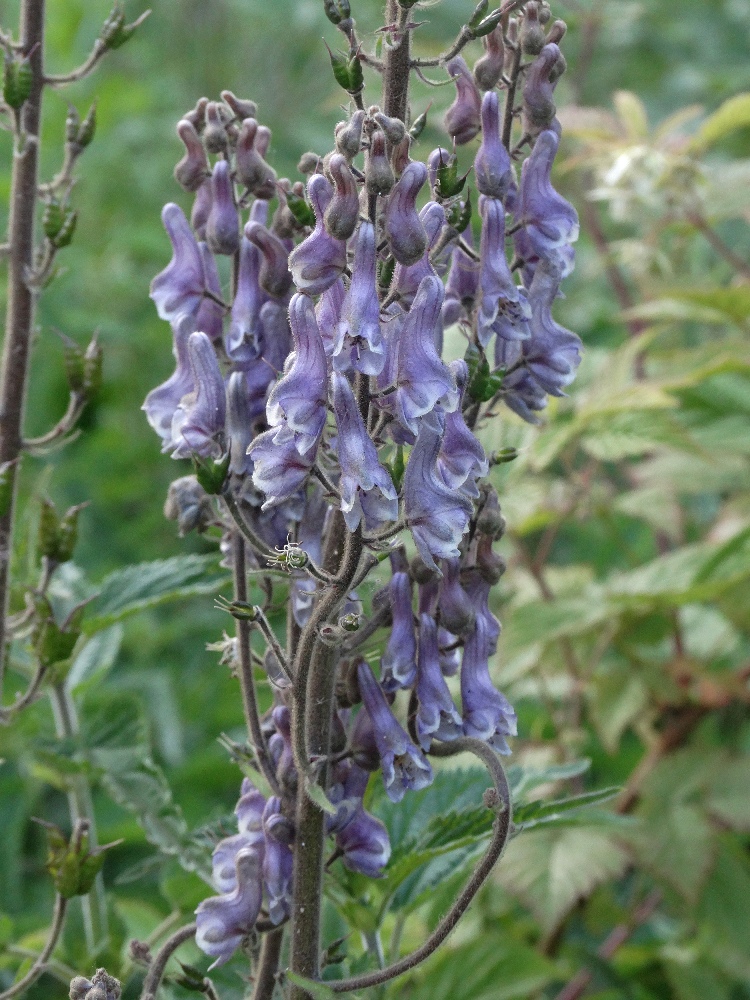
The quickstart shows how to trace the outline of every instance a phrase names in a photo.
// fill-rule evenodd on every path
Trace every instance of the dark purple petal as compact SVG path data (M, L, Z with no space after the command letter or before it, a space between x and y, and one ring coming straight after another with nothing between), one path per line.
M469 497L475 497L479 495L475 480L488 474L489 464L482 445L469 429L464 419L462 407L464 394L468 380L468 371L465 361L459 359L452 362L449 367L455 378L460 393L459 404L454 411L447 413L445 417L445 429L438 459L438 468L446 484L452 489L461 490Z
M410 687L416 678L416 640L412 602L412 586L409 573L404 571L394 571L388 589L392 618L392 627L386 648L381 659L381 682L384 690L389 691Z
M225 349L228 357L234 362L245 363L258 357L262 350L261 338L260 311L268 296L260 288L259 279L261 253L256 246L243 236L241 243L237 289L231 313L231 320L225 341Z
M352 819L336 837L336 846L343 853L342 862L349 869L372 878L380 877L390 857L391 849L388 833L383 823L360 807Z
M263 822L265 833L265 849L263 859L263 880L268 902L269 918L273 924L277 925L290 916L292 901L293 854L288 845L278 840L272 833L274 826L274 820L281 816L281 798L274 796L268 799L263 816Z
M368 665L362 660L358 666L358 678L364 706L372 721L377 748L380 753L384 784L388 797L394 802L400 801L408 789L419 790L430 784L433 777L432 768L422 752L411 741L392 713L381 688Z
M212 252L232 256L239 247L239 216L235 202L229 162L225 160L219 160L214 167L212 177L212 203L206 224L206 241Z
M416 720L416 728L420 745L424 750L428 750L434 738L447 741L463 735L461 717L455 707L440 667L438 644L438 632L435 620L429 614L421 614L420 618L419 637L419 648L416 691L419 705Z
M338 328L341 320L343 306L346 295L346 289L342 278L337 278L335 282L322 293L316 306L316 317L327 356L333 354L338 336Z
M206 333L213 342L221 339L223 330L224 309L221 304L208 296L204 296L195 314L195 329ZM222 295L220 280L215 258L205 242L199 242L199 248L203 259L205 288L220 300Z
M427 178L427 169L421 162L415 161L409 163L391 191L386 205L384 224L386 237L392 254L396 261L403 265L408 266L415 264L423 255L427 246L427 236L416 208L416 199Z
M443 577L440 583L438 602L440 614L440 622L452 636L464 635L473 630L476 615L472 602L469 596L464 590L460 582L460 561L456 559L447 559L442 562Z
M505 198L513 178L510 157L500 138L499 97L497 91L491 90L483 96L481 109L482 131L482 142L476 155L474 165L477 186L480 194L501 200Z
M480 249L480 302L477 319L477 335L482 346L486 346L494 333L503 339L510 340L526 339L529 335L528 321L531 311L524 292L515 284L505 254L505 209L498 199L482 197L480 201L480 213L483 220Z
M511 753L506 738L517 734L516 714L504 695L496 690L489 677L488 659L491 645L484 616L478 615L474 632L466 639L461 670L461 691L463 707L464 731L466 735L486 741L501 754Z
M399 303L406 309L410 307L424 277L437 275L438 271L431 261L428 255L436 243L446 222L444 209L438 202L430 201L422 209L419 216L427 237L427 248L420 260L408 267L401 264L396 265L390 291L396 296Z
M442 312L443 323L447 327L470 315L479 290L479 263L466 254L457 243L451 250L451 263L445 290L445 296ZM470 223L462 234L464 241L473 248L473 239Z
M529 293L532 311L530 340L523 345L524 360L529 373L542 390L552 395L561 396L564 388L571 383L580 362L580 337L557 324L552 317L551 310L559 289L560 271L540 260Z
M325 351L316 320L312 300L306 295L298 294L292 297L289 309L289 318L295 350L288 357L283 376L274 386L268 398L267 417L271 426L291 435L300 454L305 454L316 447L326 421L327 371Z
M338 833L350 822L361 807L363 798L369 779L369 773L352 760L346 759L339 762L334 766L328 796L329 800L336 808L336 815L327 817L326 824L327 833ZM358 715L358 719L362 716L367 717L367 713L361 711Z
M384 347L380 327L380 312L376 281L376 252L374 227L370 222L362 221L357 237L350 285L341 309L341 319L338 323L333 353L334 367L339 371L356 370L368 375L380 374L385 361Z
M553 98L554 89L559 75L556 71L562 56L560 49L555 43L549 43L543 47L540 53L527 71L522 93L523 114L522 119L524 134L533 138L541 131L551 127L555 119L556 110Z
M244 230L244 235L260 250L261 258L258 279L261 288L274 298L285 299L292 283L292 277L289 271L287 258L288 254L287 248L279 237L251 218Z
M193 381L193 391L183 398L173 418L172 439L178 443L173 453L172 458L182 458L192 454L217 457L221 455L226 415L226 390L214 349L208 337L203 332L194 332L188 338L188 349Z
M436 468L443 433L430 423L423 422L416 442L410 454L404 478L403 492L406 518L421 557L430 568L438 569L434 558L457 558L459 554L458 546L467 528L473 505L464 494L448 487Z
M209 216L213 200L211 179L209 174L196 192L191 213L190 224L195 234L196 239L204 242L206 224Z
M314 174L308 182L308 197L315 213L316 223L314 230L304 241L295 248L289 256L288 262L297 290L312 295L320 294L333 284L346 267L346 245L344 241L335 238L328 233L324 224L324 215L333 195L333 190L329 181L321 174Z
M454 139L457 145L465 144L475 137L480 129L481 97L470 71L462 56L456 56L447 63L446 69L453 79L457 88L457 96L445 115L445 126L448 132Z
M339 153L333 153L328 163L328 172L333 181L334 187L333 195L324 213L324 221L328 233L337 240L347 241L354 233L359 215L359 192L357 184L345 157Z
M150 296L156 304L158 315L169 322L176 320L180 314L194 315L202 300L205 287L203 259L195 237L183 212L176 204L168 203L162 211L162 220L173 247L173 255L169 265L151 281Z

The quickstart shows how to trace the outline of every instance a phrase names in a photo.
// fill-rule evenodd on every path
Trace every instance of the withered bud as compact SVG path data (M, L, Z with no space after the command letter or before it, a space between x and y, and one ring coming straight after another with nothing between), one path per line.
M255 141L255 147L257 152L264 158L269 150L272 134L271 129L267 126L263 125L258 125Z
M297 165L298 172L305 176L313 174L320 170L322 163L322 157L311 151L309 151L302 154Z
M189 121L200 135L205 127L206 119L206 109L209 102L207 97L201 97L197 102L194 108L189 112L183 116L183 119Z
M150 965L153 959L149 945L145 942L133 938L129 943L128 950L128 956L133 963L146 966Z
M231 110L237 120L242 121L247 118L255 118L257 115L257 106L255 102L251 100L244 100L237 98L230 90L222 90L221 97L224 102Z
M498 25L494 30L483 37L484 55L478 59L473 68L473 73L475 81L480 90L487 91L494 89L500 81L502 75L504 62L504 48L502 34L502 26Z
M217 102L209 101L206 106L206 122L203 135L205 146L208 152L215 154L225 153L228 145L228 139L224 121L220 110L220 106Z
M362 138L362 131L366 113L362 110L357 110L351 117L348 122L339 122L334 129L336 149L350 161L360 153Z
M540 0L539 19L541 24L546 25L549 21L551 17L551 12L548 0Z
M198 482L196 477L192 475L179 478L171 483L169 487L164 507L164 514L167 519L177 521L179 534L183 536L192 531L203 532L213 523L214 517L210 499L203 488Z
M545 32L539 20L539 4L534 0L529 0L524 9L524 15L521 26L520 37L520 42L524 53L530 55L538 55L545 43Z
M390 144L395 145L401 142L406 133L406 128L403 122L397 118L389 117L378 111L373 116L380 126Z
M395 181L394 175L386 153L386 141L384 133L377 129L371 136L370 145L365 171L365 182L368 193L372 195L384 195L390 191Z
M492 551L493 539L491 535L479 535L478 540L476 560L477 568L483 579L492 585L496 584L508 568L505 559Z
M282 844L290 844L294 841L295 829L293 822L282 814L276 813L269 817L264 824L264 830L266 834Z
M328 175L334 186L334 193L325 211L324 220L325 227L329 234L338 240L348 240L354 232L359 215L359 193L356 181L343 154L333 153L328 163Z
M199 188L205 179L209 171L209 165L203 144L194 126L188 120L184 119L177 124L177 134L186 148L186 153L174 168L174 177L178 184L186 191L193 192Z

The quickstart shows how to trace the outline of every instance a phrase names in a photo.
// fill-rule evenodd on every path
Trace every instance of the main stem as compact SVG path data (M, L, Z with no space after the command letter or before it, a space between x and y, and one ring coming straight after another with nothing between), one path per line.
M11 499L7 510L0 518L0 697L2 692L7 637L6 632L9 598L9 567L12 549L13 524L17 483L17 460L21 454L23 420L34 313L34 297L27 283L27 276L34 263L34 229L37 194L39 150L39 131L43 86L43 56L45 0L21 0L20 33L23 56L28 58L33 77L31 91L20 113L21 135L26 137L21 146L17 136L13 159L8 237L9 246L6 327L0 376L0 464L11 462L9 473Z

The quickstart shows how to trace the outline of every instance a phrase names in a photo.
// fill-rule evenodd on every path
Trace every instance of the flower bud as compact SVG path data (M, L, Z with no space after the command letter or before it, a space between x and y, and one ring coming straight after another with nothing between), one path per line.
M205 108L206 120L203 136L206 149L211 154L222 154L226 152L228 143L228 138L225 126L220 110L220 106L217 102L209 101Z
M339 240L348 240L352 235L356 227L359 214L359 193L355 179L343 154L333 153L328 164L328 174L334 185L334 194L324 214L325 228L331 236Z
M186 147L185 155L174 168L174 178L184 190L194 192L198 190L209 173L209 166L204 147L194 126L188 121L184 119L177 124L177 134Z
M200 97L194 108L189 112L183 116L183 120L187 120L195 129L200 134L203 132L206 121L206 109L209 102L207 97Z
M348 122L339 122L334 129L336 149L350 161L361 151L362 131L365 115L364 110L357 110L351 117Z
M93 983L89 980L82 976L76 976L71 980L69 994L70 1000L84 1000L87 994L93 987Z
M287 265L287 250L280 239L263 226L256 222L249 222L244 229L245 235L261 252L262 257L260 265L258 278L260 286L269 294L277 298L282 298L290 288L292 282L292 278Z
M551 125L555 117L556 109L553 99L553 92L557 78L554 74L556 65L561 56L561 52L556 44L551 43L544 46L528 71L523 90L523 113L522 118L524 134L534 137Z
M559 44L566 33L567 29L566 21L561 20L556 20L548 31L546 42L549 43Z
M247 118L255 118L257 115L257 106L255 102L251 100L244 100L237 98L230 90L222 90L221 97L224 102L232 111L235 117L239 121L243 121Z
M178 534L182 537L194 530L201 534L214 522L214 516L209 498L195 476L185 476L174 481L170 484L163 510L166 519L176 521L178 525Z
M393 256L401 265L408 266L416 263L423 255L427 246L427 236L416 208L416 200L420 190L427 178L427 168L420 162L415 161L409 164L391 192L385 211L385 233Z
M520 33L520 42L524 53L528 55L538 55L545 43L545 33L539 19L539 4L534 0L530 0L525 7Z
M445 114L445 127L458 145L465 144L475 137L480 129L480 118L481 98L473 78L462 56L457 56L448 62L446 68L456 84L458 96Z
M482 40L485 53L474 65L473 70L474 80L481 91L492 91L500 81L502 75L504 62L504 48L502 34L502 26L498 25L493 31L484 36Z
M434 566L430 566L424 561L420 555L415 555L411 561L410 566L410 574L413 580L421 586L439 578L439 572Z
M195 235L198 240L205 241L205 234L206 226L213 202L212 185L210 174L204 180L202 184L197 190L191 213L190 223Z
M231 256L239 249L239 216L235 202L229 164L227 160L220 160L215 164L211 180L212 184L212 203L206 224L206 240L211 252Z
M489 484L483 484L481 488L483 505L477 518L476 526L479 533L488 535L496 540L503 536L506 526L506 521L502 514L497 493L494 487Z
M302 154L297 165L298 172L306 176L319 171L322 164L322 157L311 151Z
M501 556L493 552L492 548L493 538L489 535L479 535L476 559L477 568L482 578L489 584L494 586L505 572L507 568L506 560Z
M370 195L383 195L388 193L394 185L394 175L386 153L386 141L384 133L377 129L371 136L370 145L365 171L365 177L366 189Z
M377 112L373 116L380 126L385 135L388 142L393 145L397 145L402 141L406 134L406 128L404 124L400 119L387 116L381 112Z
M237 142L236 153L236 170L238 180L250 190L256 197L267 200L274 196L276 188L276 173L265 161L259 147L260 130L257 121L251 117L245 119L242 123Z

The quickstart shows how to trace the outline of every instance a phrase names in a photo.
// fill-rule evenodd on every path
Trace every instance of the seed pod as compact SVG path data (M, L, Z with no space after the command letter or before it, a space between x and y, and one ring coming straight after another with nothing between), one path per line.
M47 237L52 241L59 234L65 219L65 211L56 199L52 199L46 205L44 211L42 220L43 230Z
M88 146L94 138L96 127L96 102L93 102L86 116L82 122L77 132L76 141L77 146L82 150Z
M60 249L69 245L72 241L76 226L78 213L74 211L66 212L63 223L56 235L50 241L55 248Z

